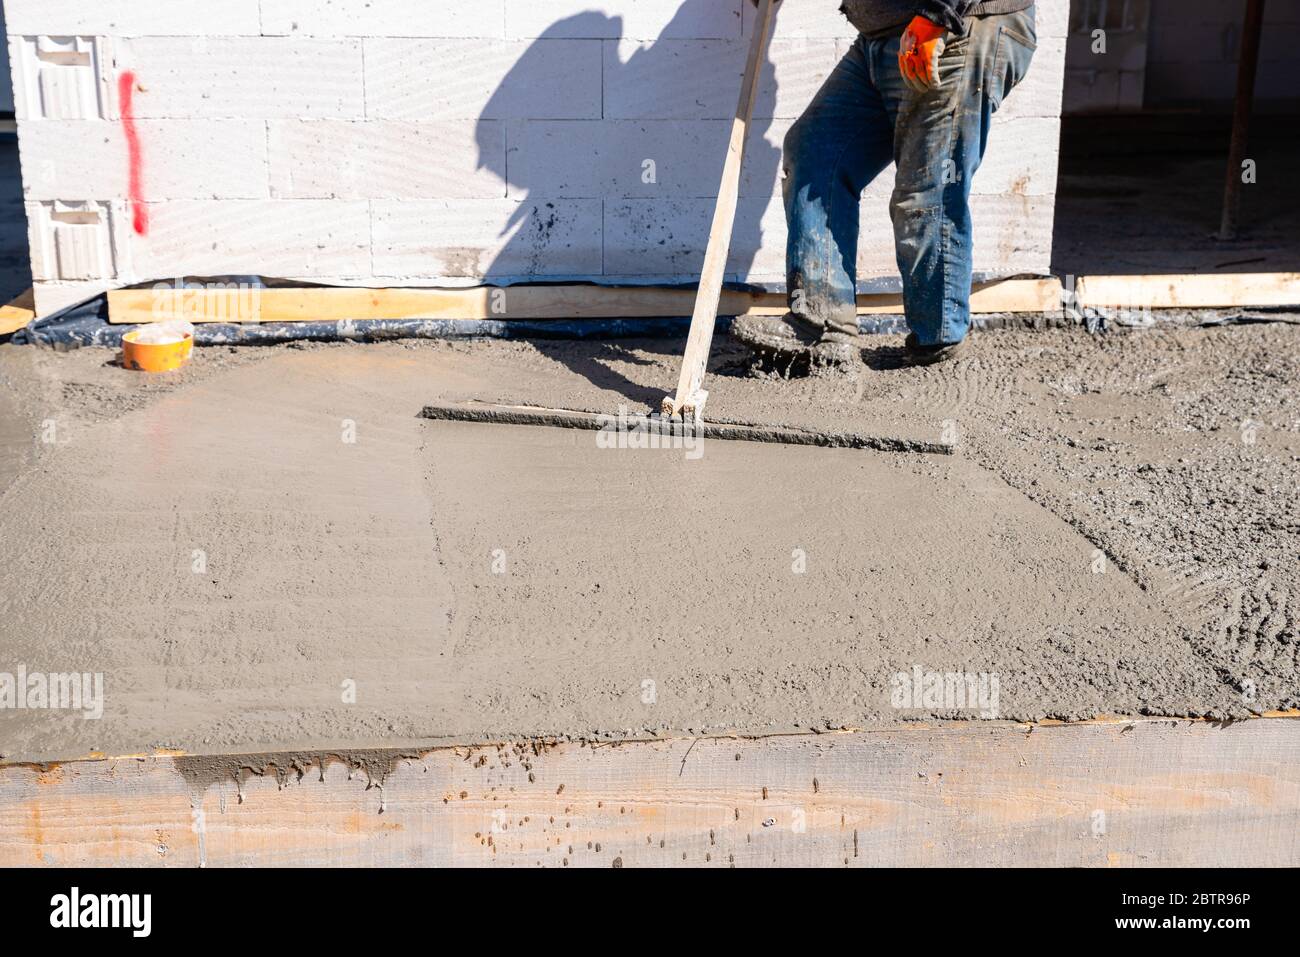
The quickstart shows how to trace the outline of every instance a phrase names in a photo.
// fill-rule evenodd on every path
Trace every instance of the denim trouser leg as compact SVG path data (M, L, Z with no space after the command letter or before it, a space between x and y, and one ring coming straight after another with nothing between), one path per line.
M787 220L787 279L791 311L833 330L857 333L856 288L860 193L893 159L893 114L871 78L867 44L860 39L843 58L809 106L785 137L783 156L783 191Z
M855 291L859 196L892 158L898 167L890 208L907 322L921 344L955 343L964 339L970 325L969 300L973 261L973 227L969 202L973 177L984 155L992 114L1027 70L1035 47L1033 7L1019 13L970 19L966 35L950 38L939 63L939 87L919 95L905 85L897 67L899 36L859 38L787 137L784 167L788 238L787 268L792 310L835 329L856 331Z

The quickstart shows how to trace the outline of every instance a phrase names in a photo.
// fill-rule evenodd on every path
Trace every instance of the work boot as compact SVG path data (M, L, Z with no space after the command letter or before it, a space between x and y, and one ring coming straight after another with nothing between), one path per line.
M781 317L753 316L738 317L731 325L731 337L762 355L788 362L803 360L819 365L836 365L854 361L859 355L855 337L847 333L826 329L812 321L793 313Z
M840 367L849 365L861 359L861 347L858 336L837 330L826 329L809 350L810 359L813 366L822 367Z
M907 365L920 366L936 364L958 358L968 351L968 338L957 343L925 345L920 344L915 333L908 333L904 345L904 361Z

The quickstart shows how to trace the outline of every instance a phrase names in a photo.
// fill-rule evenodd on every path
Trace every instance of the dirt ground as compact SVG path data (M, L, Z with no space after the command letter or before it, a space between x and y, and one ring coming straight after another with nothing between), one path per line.
M724 346L712 361L710 411L719 416L952 443L953 456L707 442L696 458L679 449L600 449L592 433L423 421L423 403L473 398L614 412L652 407L675 381L681 342L555 343L429 342L200 349L188 370L152 378L122 370L109 350L0 349L0 672L102 672L104 718L54 710L0 711L0 756L14 761L170 748L200 752L390 746L522 736L613 738L654 734L819 730L938 718L1081 718L1105 713L1233 716L1300 705L1300 634L1297 630L1300 326L1279 322L1207 328L1173 326L1095 336L1076 330L982 332L960 363L927 371L894 368L897 337L872 337L868 362L853 376L785 380ZM993 708L899 697L899 676L924 672L996 678Z

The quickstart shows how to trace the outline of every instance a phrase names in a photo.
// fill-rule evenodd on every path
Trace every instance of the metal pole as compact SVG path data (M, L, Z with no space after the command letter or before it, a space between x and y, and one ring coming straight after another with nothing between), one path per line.
M1242 166L1246 153L1249 124L1253 107L1253 97L1257 71L1264 12L1264 0L1247 0L1240 50L1237 85L1221 222L1218 238L1225 241L1232 240L1237 237L1242 179Z

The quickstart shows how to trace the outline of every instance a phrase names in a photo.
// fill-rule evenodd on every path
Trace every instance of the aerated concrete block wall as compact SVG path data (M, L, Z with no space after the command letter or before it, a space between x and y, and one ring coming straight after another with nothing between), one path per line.
M107 287L185 276L249 274L365 285L437 284L580 279L614 282L689 282L698 276L754 17L747 0L229 0L5 0L38 308L43 313ZM985 165L976 181L977 269L990 276L1047 272L1049 264L1068 0L1039 0L1039 52L1031 75L1000 112ZM732 279L781 285L785 236L779 180L781 138L855 38L834 0L783 0L757 106L729 270ZM866 193L860 262L864 289L897 287L887 205L892 169ZM139 161L138 195L131 195L133 156Z
M1142 108L1145 88L1150 24L1150 1L1145 0L1074 0L1070 13L1070 34L1067 45L1063 112L1067 115L1082 113L1138 111Z

